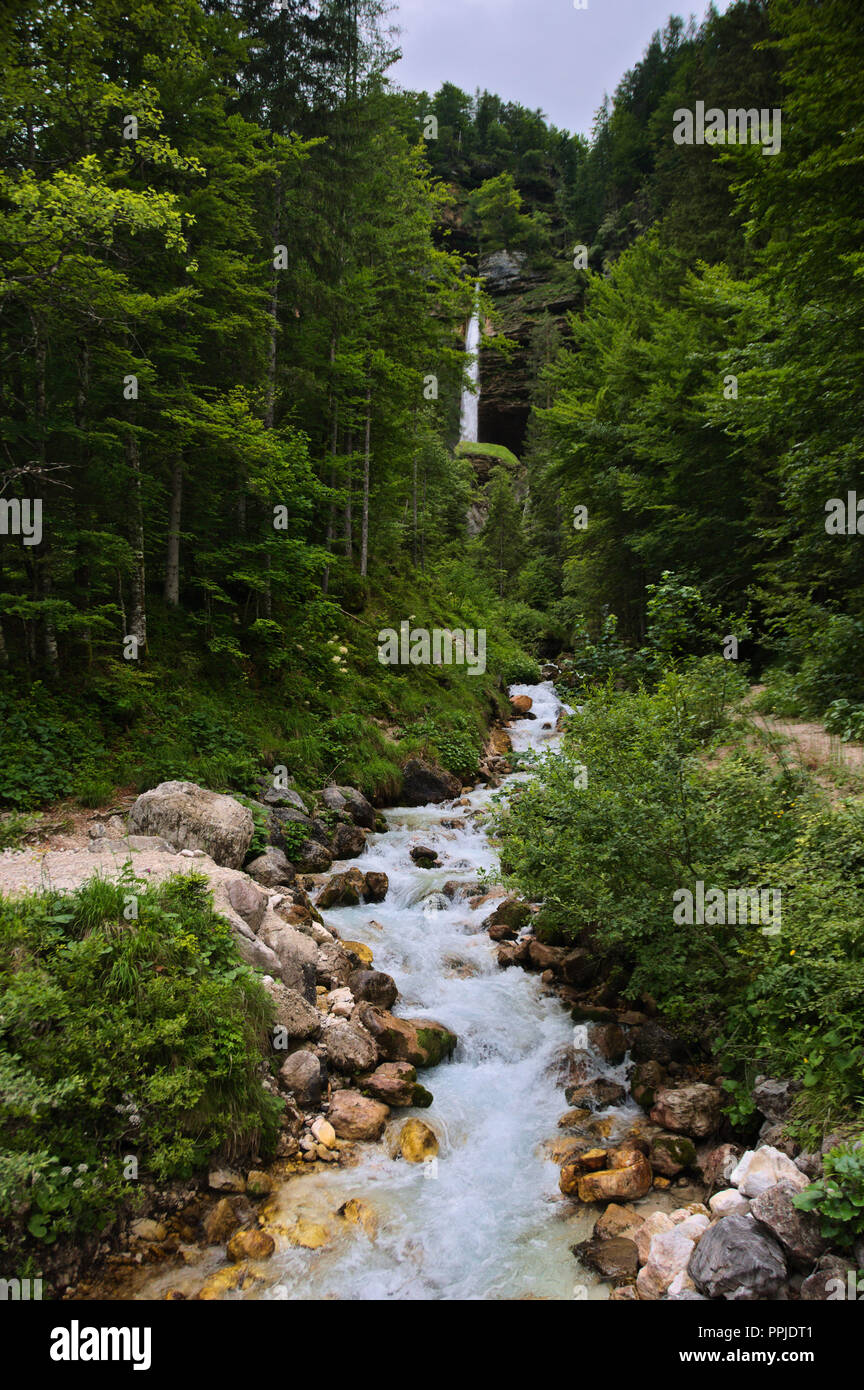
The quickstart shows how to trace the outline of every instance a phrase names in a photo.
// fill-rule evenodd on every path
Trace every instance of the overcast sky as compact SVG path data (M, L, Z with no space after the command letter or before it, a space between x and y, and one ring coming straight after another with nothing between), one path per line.
M576 10L572 0L398 0L391 20L401 28L400 43L404 58L390 69L391 80L405 88L433 93L447 80L472 94L478 86L532 109L540 108L558 128L590 134L594 114L606 92L611 95L621 76L639 60L653 33L675 12L686 20L692 12L701 21L708 0L588 0L588 10ZM733 0L716 0L718 10L724 12Z

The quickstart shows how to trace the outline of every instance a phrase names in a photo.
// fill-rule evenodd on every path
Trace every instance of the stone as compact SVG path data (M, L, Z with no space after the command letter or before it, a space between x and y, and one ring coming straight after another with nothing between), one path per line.
M529 942L528 957L528 963L531 968L543 971L548 970L557 971L562 964L567 953L564 948L552 946L534 939Z
M750 1203L737 1189L731 1188L714 1194L709 1201L710 1210L715 1217L720 1218L732 1214L739 1214L744 1215L750 1208Z
M324 1145L327 1149L332 1149L336 1147L336 1133L331 1123L321 1115L312 1122L311 1131L317 1143Z
M321 945L316 953L316 984L324 987L326 991L346 987L350 988L348 981L353 971L358 967L344 948L345 943L335 941Z
M419 1045L423 1050L425 1057L424 1066L435 1066L451 1056L457 1045L457 1036L445 1025L436 1020L424 1017L414 1017L408 1021L414 1027Z
M753 1100L759 1112L768 1120L776 1124L785 1121L794 1096L794 1083L789 1080L776 1080L762 1076L757 1078L753 1093Z
M333 1016L347 1020L351 1018L355 1007L354 995L349 987L343 987L331 991L325 995L327 1009Z
M610 1167L579 1178L577 1188L579 1199L583 1202L635 1201L646 1195L652 1184L652 1173L647 1158L639 1150L621 1148L612 1154Z
M295 870L282 850L275 846L269 846L266 850L247 865L245 871L249 876L264 887L275 888L291 885L295 879Z
M419 1119L413 1118L405 1122L400 1132L398 1143L400 1154L409 1163L422 1163L437 1157L439 1150L439 1142L435 1133L429 1125Z
M342 949L348 957L354 969L371 969L373 964L373 951L366 943L349 940L344 940L340 943Z
M228 1258L234 1262L242 1261L246 1259L261 1260L270 1258L275 1250L275 1242L272 1236L261 1230L253 1229L235 1231L228 1242L227 1251Z
M591 1117L591 1112L588 1108L579 1107L567 1111L558 1119L558 1127L562 1129L581 1129Z
M364 874L356 867L333 875L318 895L317 902L318 909L357 905L362 901L366 885Z
M247 1194L254 1197L262 1197L270 1194L273 1190L273 1181L267 1173L259 1170L252 1170L247 1174L246 1183Z
M356 1000L365 1000L386 1010L391 1009L398 996L398 989L392 977L384 972L373 970L354 971L349 977L348 985Z
M573 1247L573 1252L583 1265L597 1272L605 1279L613 1280L631 1278L637 1274L639 1264L637 1247L634 1241L625 1237L614 1236L604 1239L590 1239Z
M786 1180L758 1194L749 1206L752 1214L780 1243L793 1263L803 1266L810 1266L827 1251L827 1243L820 1233L820 1223L817 1216L794 1208L793 1198L800 1189Z
M334 1093L330 1100L329 1119L338 1138L353 1140L378 1140L381 1136L390 1113L388 1105L362 1095L359 1091L341 1090Z
M385 899L389 886L389 880L387 874L382 871L367 871L365 875L365 882L364 901L379 903Z
M647 1260L636 1279L636 1287L641 1299L655 1301L663 1296L677 1276L686 1274L695 1248L694 1239L678 1226L670 1230L657 1232L651 1240Z
M653 1136L651 1143L650 1160L654 1171L668 1177L673 1177L696 1164L696 1150L692 1140L685 1135L662 1134Z
M222 1197L207 1214L202 1223L204 1234L208 1244L224 1244L240 1224L238 1217L231 1202L227 1197Z
M334 859L339 860L344 860L356 858L361 854L365 846L366 835L363 829L355 824L338 824L333 834L330 846Z
M800 1292L801 1301L838 1301L847 1299L849 1295L849 1275L852 1269L849 1261L837 1255L824 1255L819 1259L816 1270L802 1281ZM857 1301L861 1296L858 1292L855 1274L853 1272L853 1289Z
M410 857L417 866L422 868L429 869L439 866L439 861L437 853L433 848L425 846L414 846L409 850Z
M132 1237L137 1240L148 1242L160 1242L165 1240L167 1236L167 1229L162 1222L146 1218L139 1218L131 1223L130 1230Z
M338 1210L337 1214L347 1221L360 1226L372 1240L377 1235L378 1221L375 1211L370 1205L358 1199L348 1199Z
M459 798L461 791L461 784L458 778L433 763L417 758L412 758L407 760L402 769L402 789L401 796L402 804L409 806L420 806L430 803L438 803Z
M696 1138L705 1138L717 1129L721 1116L722 1091L717 1087L698 1082L673 1089L666 1088L659 1090L649 1116L653 1121L666 1129Z
M621 1237L634 1241L638 1232L645 1223L646 1217L633 1206L610 1203L595 1223L592 1234L595 1240L606 1240L615 1237Z
M392 1106L410 1106L415 1104L415 1093L417 1089L417 1071L409 1062L382 1062L371 1075L362 1079L363 1092Z
M718 1146L711 1150L701 1162L703 1179L709 1191L716 1188L728 1186L730 1179L740 1159L742 1151L738 1146L726 1143Z
M531 908L527 903L517 897L511 895L499 901L492 914L482 924L495 941L506 939L500 933L506 931L515 936L532 918Z
M659 1062L653 1061L640 1062L634 1066L630 1076L630 1087L633 1098L643 1109L650 1110L654 1104L657 1093L660 1089L666 1086L667 1078L665 1070Z
M301 1050L289 1055L280 1067L280 1081L284 1088L292 1093L300 1105L306 1107L320 1104L323 1082L320 1060L312 1052Z
M287 1050L284 1043L314 1039L319 1036L321 1029L320 1015L315 1007L307 1001L305 997L296 990L290 988L280 981L275 981L266 987L276 1005L276 1013L272 1037L277 1050Z
M331 1069L339 1073L349 1075L367 1070L375 1065L378 1059L378 1048L374 1038L359 1023L337 1020L324 1029L322 1041L326 1056Z
M307 838L302 841L298 849L294 854L293 863L298 873L309 874L325 873L331 867L333 860L332 854L324 845L312 838Z
M293 786L281 787L275 787L273 776L266 776L262 781L259 793L259 801L269 807L291 807L305 813L306 805L300 793Z
M590 1082L566 1087L565 1094L568 1104L578 1108L587 1107L593 1111L602 1110L623 1104L626 1099L626 1088L620 1083L600 1078Z
M129 816L129 832L160 836L177 849L198 849L209 855L217 864L236 869L241 868L254 835L254 823L251 811L232 797L209 791L189 781L167 781L143 793L135 801Z
M212 1166L208 1175L208 1185L211 1190L238 1193L245 1192L246 1184L242 1174L235 1170L226 1166Z
M371 830L375 827L375 809L364 795L356 788L331 784L319 793L320 799L329 810L346 815L358 826Z
M249 926L256 933L264 918L268 906L267 895L250 879L243 876L231 880L227 887L227 894L230 905Z
M635 1238L641 1264L645 1264L648 1260L652 1241L658 1234L673 1230L675 1224L668 1213L664 1211L653 1211L645 1220L636 1233Z
M623 1030L616 1024L591 1024L588 1028L588 1037L589 1045L596 1050L605 1061L613 1065L617 1065L624 1060L627 1050L627 1041Z
M800 1191L808 1185L808 1179L785 1154L769 1145L758 1149L747 1151L739 1161L729 1180L745 1197L754 1198L785 1180L796 1190Z
M302 1218L284 1232L289 1243L300 1248L313 1250L318 1249L328 1243L331 1234L328 1228L322 1224L314 1222Z
M725 1298L730 1301L775 1299L783 1286L787 1275L785 1256L780 1245L774 1238L746 1216L732 1214L717 1222L702 1236L691 1257L688 1269L698 1291L709 1298Z
M655 1061L665 1066L672 1061L680 1060L684 1056L685 1050L683 1045L676 1036L655 1020L651 1019L635 1030L630 1050L632 1060L637 1063L642 1062Z
M307 935L283 922L273 914L269 914L260 930L260 938L278 960L280 978L290 988L295 990L309 1002L314 1004L318 951L315 942Z
M516 715L524 715L531 711L533 704L532 697L525 695L518 695L510 699L511 708Z

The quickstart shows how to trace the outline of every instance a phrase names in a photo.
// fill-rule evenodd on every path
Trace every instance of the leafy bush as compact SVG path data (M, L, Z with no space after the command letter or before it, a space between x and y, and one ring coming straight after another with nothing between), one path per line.
M430 716L414 721L401 730L402 737L412 748L425 753L450 771L466 780L476 777L479 769L479 755L482 748L482 740L476 723L464 714L455 714L445 723Z
M793 1198L793 1204L800 1210L817 1213L821 1219L820 1224L823 1237L842 1247L851 1247L864 1232L864 1143L861 1138L831 1149L823 1158L823 1176Z
M7 1246L100 1228L123 1200L135 1201L135 1182L128 1179L130 1157L138 1161L139 1173L160 1180L190 1174L218 1150L237 1155L271 1147L278 1129L278 1103L262 1088L261 1073L273 1003L251 970L238 957L229 925L213 912L206 878L182 874L159 885L139 883L129 874L116 884L94 878L73 893L0 900L0 1133L0 1220Z

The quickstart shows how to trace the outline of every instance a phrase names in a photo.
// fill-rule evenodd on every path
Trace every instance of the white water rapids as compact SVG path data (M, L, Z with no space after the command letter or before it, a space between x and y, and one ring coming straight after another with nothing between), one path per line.
M566 1048L587 1049L587 1028L573 1023L561 1001L545 992L538 974L498 967L494 945L481 927L490 905L472 910L464 898L451 902L438 891L447 880L475 881L480 870L495 871L496 852L470 812L488 807L495 792L483 787L471 792L468 803L387 810L388 832L371 836L360 858L333 866L386 871L390 888L383 903L331 910L321 914L343 939L367 942L374 952L374 966L393 975L400 992L394 1013L437 1018L459 1035L454 1058L418 1074L435 1099L429 1109L393 1108L383 1144L361 1144L358 1164L301 1172L280 1186L271 1212L284 1227L305 1220L327 1227L327 1244L311 1251L279 1238L273 1258L256 1265L255 1283L225 1296L269 1300L462 1300L606 1298L609 1290L577 1265L569 1247L590 1235L597 1211L577 1208L559 1195L557 1165L543 1156L542 1142L562 1135L556 1124L567 1105L557 1063ZM514 721L509 730L515 750L556 750L560 704L551 684L513 686L510 693L531 695L535 719ZM436 1163L414 1164L392 1157L390 1145L407 1118L417 1115L437 1132L441 1149ZM189 1287L224 1263L223 1249L214 1249L192 1269L150 1275L146 1297L158 1297L168 1287ZM337 1215L340 1206L354 1198L373 1208L378 1228L374 1235ZM426 871L414 865L409 852L417 843L434 847L443 867ZM594 1072L623 1078L624 1067L612 1069L593 1054ZM464 828L446 828L443 820L464 820Z

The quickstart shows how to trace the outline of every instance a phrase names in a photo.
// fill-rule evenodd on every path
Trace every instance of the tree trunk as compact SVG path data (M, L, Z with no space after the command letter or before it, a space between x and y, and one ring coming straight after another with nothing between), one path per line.
M164 599L167 605L174 607L179 605L180 558L180 532L182 516L183 476L182 462L178 457L172 466L166 554L166 567L164 589Z
M133 556L133 569L130 584L130 608L128 634L137 638L139 651L146 649L147 642L146 581L144 547L144 528L141 489L140 462L137 434L131 428L126 434L126 454L131 476L131 510L129 526L129 538Z
M366 577L368 564L369 493L370 487L370 449L371 427L371 406L372 394L371 375L367 375L365 431L363 474L360 575ZM367 374L369 369L367 365Z

